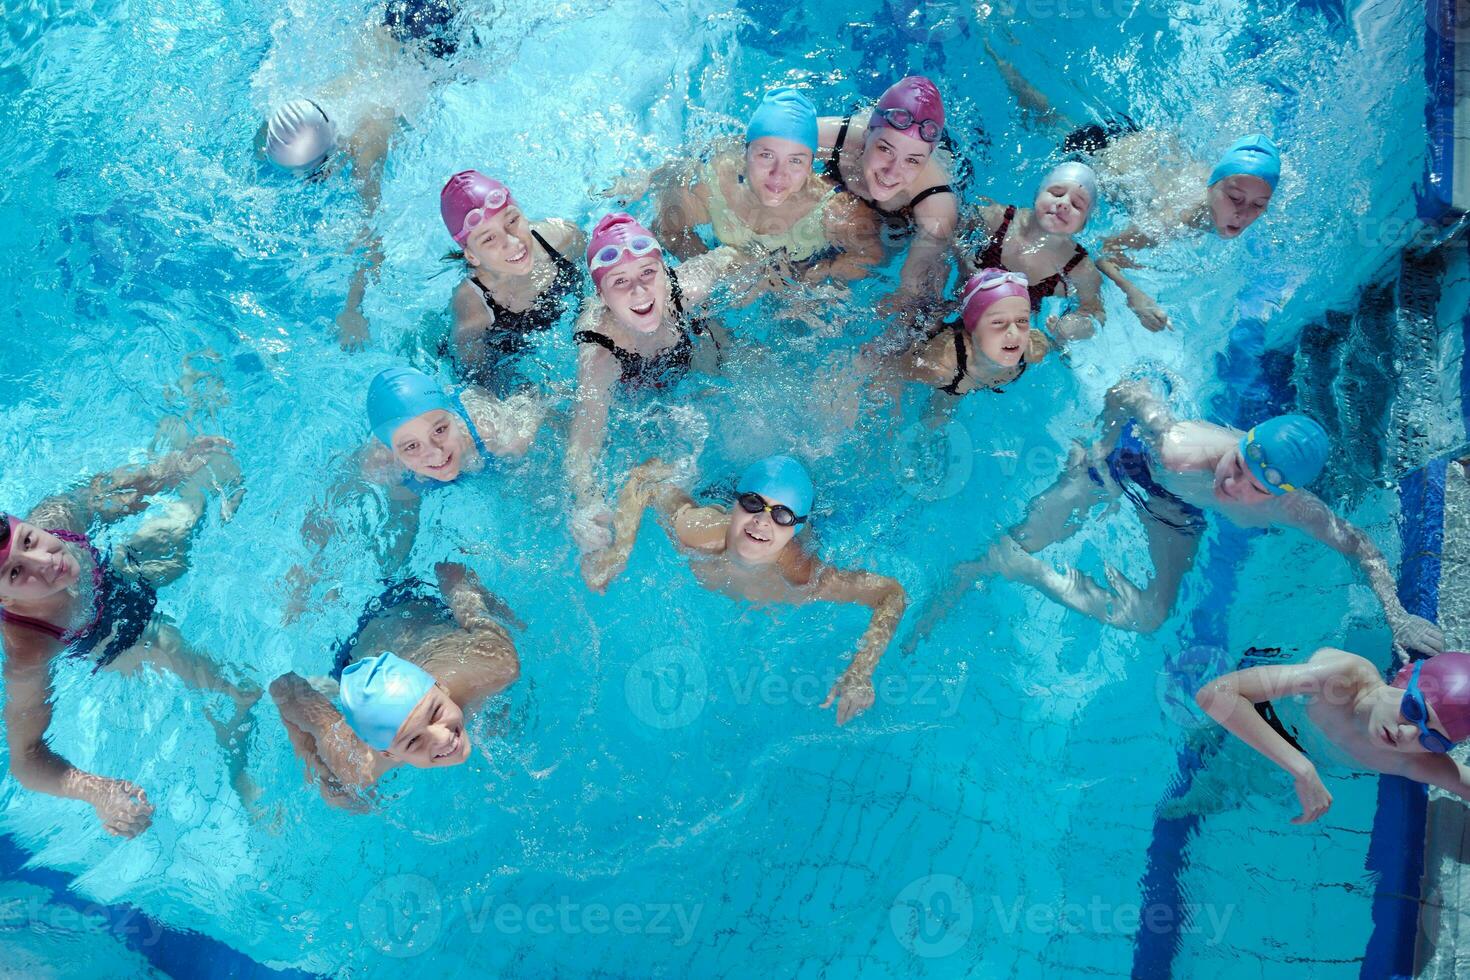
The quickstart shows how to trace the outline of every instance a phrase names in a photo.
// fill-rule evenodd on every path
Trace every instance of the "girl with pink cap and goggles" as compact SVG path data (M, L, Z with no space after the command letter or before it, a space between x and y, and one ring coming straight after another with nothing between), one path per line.
M1250 666L1222 675L1199 690L1195 700L1220 725L1292 776L1301 811L1291 822L1302 825L1319 819L1334 801L1319 775L1316 763L1331 755L1316 746L1348 755L1361 769L1399 776L1443 789L1470 801L1470 770L1450 756L1450 749L1470 736L1470 653L1447 651L1403 666L1391 684L1385 683L1379 665L1341 649L1321 648L1305 663Z
M902 356L900 372L904 378L931 386L947 394L958 396L977 390L1001 391L1003 386L1021 377L1029 365L1044 358L1047 348L1045 336L1031 329L1028 284L1023 275L989 268L970 278L960 296L960 318L938 324Z
M474 170L465 170L452 176L441 190L440 209L445 228L461 250L448 258L464 260L467 275L455 290L451 303L454 317L453 356L458 380L483 387L501 396L525 384L517 369L520 356L531 347L534 336L549 331L567 312L568 300L582 291L584 279L577 265L562 252L581 249L583 234L574 224L557 219L533 222L525 216L505 183Z
M882 220L884 225L899 235L920 232L910 243L900 277L900 289L888 303L902 305L927 298L942 281L948 248L958 222L957 198L949 183L949 172L932 154L944 133L945 111L940 93L932 81L922 76L909 76L890 86L867 116L827 117L820 121L821 143L832 148L824 166L824 176L839 191L866 203ZM856 216L850 232L859 233Z
M687 306L703 301L739 259L734 249L724 245L681 264L676 272L665 264L663 249L651 232L626 212L605 215L591 233L585 254L598 299L586 304L573 337L579 347L577 412L572 421L567 455L568 479L574 490L573 532L584 551L594 551L609 544L611 532L605 521L610 514L594 476L606 434L607 418L613 393L666 388L681 379L694 366L713 371L718 365L719 329L714 323L690 315Z

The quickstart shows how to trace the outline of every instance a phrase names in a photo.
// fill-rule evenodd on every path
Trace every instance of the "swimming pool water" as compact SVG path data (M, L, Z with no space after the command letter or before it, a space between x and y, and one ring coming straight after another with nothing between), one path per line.
M0 287L9 343L0 355L0 497L14 507L139 452L159 415L193 409L196 425L235 440L249 493L233 523L205 525L186 578L163 592L161 605L203 649L263 683L287 670L315 676L379 586L374 558L351 534L334 544L321 610L282 627L282 575L306 554L294 529L365 434L360 398L370 376L404 356L427 366L452 283L435 198L446 174L470 166L494 169L533 214L590 222L607 207L588 192L688 138L732 131L764 88L787 81L807 86L823 111L846 111L908 71L935 75L972 171L966 195L1024 202L1055 141L1024 126L978 44L1004 18L1019 44L1004 49L1073 113L1124 110L1209 155L1220 133L1266 128L1295 149L1270 217L1233 246L1164 248L1142 282L1158 288L1179 332L1145 335L1112 291L1106 332L1002 396L969 398L937 441L904 420L874 419L850 434L822 424L830 393L814 376L883 326L869 311L883 284L863 283L820 331L762 305L726 318L741 347L726 377L693 384L683 404L653 402L614 425L613 466L696 453L702 488L719 487L750 457L793 448L811 460L821 494L814 536L826 558L897 576L918 606L1042 488L1123 371L1167 373L1182 404L1207 408L1227 389L1215 363L1243 309L1266 314L1266 343L1280 347L1326 306L1345 303L1393 250L1420 166L1419 12L1395 5L1065 4L967 4L469 3L483 46L456 65L362 80L422 103L393 147L377 222L388 258L364 305L375 336L369 352L344 356L332 336L362 212L346 181L292 185L253 161L250 139L268 105L340 74L371 12L365 3L262 5L148 0L20 10L0 37L0 243L12 266ZM199 699L166 676L127 680L59 667L54 747L80 766L135 779L158 805L152 830L131 842L106 838L87 809L0 784L0 828L92 899L131 903L171 926L212 936L265 964L333 975L398 976L408 969L513 976L956 976L1125 975L1132 969L1148 840L1178 747L1202 736L1175 664L1211 582L1190 578L1175 616L1152 638L1110 632L1003 582L976 593L912 652L884 655L875 709L842 731L819 705L865 621L851 608L758 609L702 591L650 522L625 576L602 597L582 589L562 511L562 422L554 419L526 459L428 502L411 568L460 554L521 616L522 679L471 722L478 753L461 770L392 775L371 815L330 810L304 781L272 706L262 704L250 750L265 813L252 817L230 790ZM1181 875L1191 918L1173 968L1190 977L1348 976L1370 926L1363 856L1373 803L1367 780L1346 780L1323 826L1294 829L1287 784L1207 818ZM1208 662L1249 647L1386 649L1380 610L1339 558L1292 535L1255 538L1223 607L1229 641L1195 654ZM1134 517L1122 512L1059 551L1096 573L1105 559L1137 580L1147 567ZM1395 560L1394 498L1365 485L1342 487L1343 504ZM211 350L215 393L194 401L170 391L185 355ZM554 381L574 376L569 330L544 351ZM370 537L382 513L367 505L345 517Z

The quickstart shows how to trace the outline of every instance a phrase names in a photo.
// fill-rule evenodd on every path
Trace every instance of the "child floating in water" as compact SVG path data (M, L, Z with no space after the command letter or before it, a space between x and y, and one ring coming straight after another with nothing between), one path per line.
M875 698L872 675L904 612L907 597L898 582L883 575L832 568L808 553L796 537L809 519L816 493L804 466L789 456L773 456L751 465L739 480L735 508L697 505L685 491L666 481L671 470L655 459L634 469L619 496L612 547L584 558L584 574L590 586L600 592L624 569L637 537L644 511L653 506L674 543L691 553L693 571L703 587L755 602L854 602L870 607L874 615L848 668L831 690L822 708L837 704L837 722L840 726L871 706Z
M1211 169L1180 148L1175 135L1140 129L1129 119L1082 125L1053 109L1050 102L987 42L985 46L1020 106L1071 132L1061 146L1063 154L1085 156L1097 169L1111 199L1116 198L1132 210L1133 226L1105 240L1097 269L1121 287L1130 306L1148 330L1167 328L1168 317L1150 296L1123 276L1122 269L1136 266L1127 252L1149 248L1174 237L1211 232L1226 240L1238 237L1267 210L1280 178L1281 157L1275 142L1262 133L1241 137L1227 149Z
M348 477L328 495L334 503L345 494L368 492L373 485L384 489L388 504L386 572L393 572L407 556L416 534L422 495L484 470L494 456L519 456L527 450L541 419L539 403L526 394L498 401L480 389L468 388L451 396L429 376L413 368L396 367L382 370L369 385L366 403L369 426L375 438L355 453ZM326 504L312 508L302 526L302 538L315 548L308 566L294 566L287 575L290 592L283 621L290 623L304 611L310 590L320 577L323 554L338 528Z
M1470 734L1470 654L1450 651L1403 667L1391 685L1384 682L1378 669L1364 658L1336 649L1322 648L1306 664L1251 667L1221 676L1198 691L1197 704L1231 733L1292 776L1302 812L1291 821L1302 825L1319 819L1334 802L1311 759L1271 712L1261 710L1282 697L1304 700L1306 719L1333 745L1366 769L1440 787L1464 799L1470 799L1470 772L1446 753Z
M1039 312L1045 297L1076 295L1077 309L1049 320L1051 334L1062 342L1090 337L1106 319L1101 297L1101 278L1086 250L1074 238L1083 230L1097 202L1098 182L1091 168L1082 163L1063 163L1045 175L1030 209L990 204L978 209L977 247L971 257L975 268L1018 272L1027 278L1031 312Z
M108 833L132 838L150 826L153 807L142 788L129 781L81 771L51 749L46 739L55 701L50 669L63 656L84 659L94 667L133 675L146 664L172 672L193 689L223 693L235 703L234 718L213 726L230 759L231 782L247 804L257 795L243 772L249 710L260 694L250 683L230 681L207 656L192 648L176 628L155 612L159 590L186 571L189 542L205 515L207 490L217 481L227 485L239 479L226 439L202 436L140 467L125 467L95 477L81 489L43 499L24 519L0 513L0 636L4 637L5 717L10 769L20 784L33 791L84 801L93 807ZM134 535L104 555L90 540L101 528L148 509L150 496L175 491L179 499L159 504Z
M1147 633L1159 628L1171 612L1185 574L1191 569L1210 510L1246 527L1286 526L1300 530L1355 561L1384 607L1396 642L1406 648L1435 654L1443 649L1443 636L1437 626L1404 610L1386 560L1364 532L1333 514L1321 500L1303 488L1321 474L1331 450L1325 430L1309 417L1288 415L1266 420L1245 433L1199 420L1178 420L1144 384L1132 381L1110 389L1100 421L1103 435L1090 450L1075 449L1060 480L1030 503L1025 521L1000 538L984 562L957 568L955 585L936 609L959 597L975 575L990 573L1033 586L1064 605L1112 626ZM1143 589L1109 566L1107 587L1073 569L1058 572L1035 554L1077 532L1090 509L1125 497L1131 501L1143 522L1156 578ZM940 613L932 612L924 617L927 624Z
M502 182L470 169L452 176L440 192L441 219L459 248L468 273L453 294L453 358L459 380L505 396L516 386L516 362L538 335L553 327L583 290L585 278L579 266L564 253L578 254L586 247L585 235L574 225L560 218L531 222Z
M519 626L501 601L486 591L473 572L453 562L436 565L437 596L402 585L373 605L360 622L356 635L339 648L334 674L339 678L340 709L299 675L287 672L269 686L293 746L329 803L348 809L361 808L361 793L371 788L387 772L403 764L419 768L440 768L463 764L472 749L464 718L488 698L510 686L519 676L519 657L502 620Z

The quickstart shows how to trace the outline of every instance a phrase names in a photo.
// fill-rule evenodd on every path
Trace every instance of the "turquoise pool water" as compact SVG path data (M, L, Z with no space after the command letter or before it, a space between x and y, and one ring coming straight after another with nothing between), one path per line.
M9 343L0 357L0 498L11 508L138 453L159 417L187 404L168 391L186 354L213 350L216 392L195 422L235 440L250 495L232 524L205 526L188 573L160 604L203 649L263 682L287 670L319 675L379 583L365 540L382 516L365 506L330 554L334 591L301 623L281 626L282 575L305 556L294 529L362 438L361 395L372 374L405 356L425 365L451 289L435 196L446 174L472 166L495 171L534 214L590 222L606 208L587 192L686 138L733 130L766 86L795 81L836 114L913 70L933 74L948 98L952 132L973 166L966 194L1024 203L1056 139L1025 127L979 48L984 31L1005 17L1019 45L1005 49L1073 113L1121 109L1211 155L1227 131L1273 130L1288 149L1287 175L1268 219L1232 246L1164 248L1146 276L1181 329L1146 335L1111 291L1107 331L1001 397L970 397L937 439L903 422L840 433L821 423L828 395L811 377L883 326L869 311L883 283L864 283L821 331L766 306L727 316L741 347L728 374L627 414L613 427L613 462L695 454L704 487L720 486L750 457L793 448L814 462L822 555L898 577L918 605L1046 485L1120 373L1168 373L1184 407L1227 395L1215 362L1243 308L1264 315L1273 346L1354 290L1394 248L1420 166L1420 12L1386 5L1022 4L990 12L964 4L467 3L484 45L451 67L362 85L399 84L422 103L393 147L378 222L388 258L364 305L375 337L368 352L344 355L332 340L361 209L345 181L300 186L269 175L252 159L250 140L267 105L339 75L371 12L361 3L258 5L150 1L20 9L0 36L0 241L11 267L0 287ZM400 976L405 970L505 976L1025 976L1130 973L1140 928L1145 851L1178 747L1201 733L1171 670L1200 602L1226 602L1229 638L1204 659L1256 645L1385 650L1380 609L1339 558L1289 534L1255 539L1226 596L1196 575L1169 624L1148 639L1102 629L1010 584L979 591L914 652L883 657L876 708L842 731L817 706L863 630L858 610L755 608L701 591L661 536L649 532L606 597L582 589L563 515L560 427L553 423L524 461L429 501L411 567L459 554L523 617L521 681L473 720L476 756L449 773L396 773L372 815L332 811L309 789L271 705L260 706L250 766L266 791L264 816L250 816L230 790L199 700L167 676L127 680L59 667L54 746L79 766L137 780L158 806L151 831L127 843L104 836L88 809L0 784L0 830L92 900L133 904L172 928L205 934L265 964L330 975ZM1189 902L1177 976L1349 976L1370 926L1363 858L1374 799L1365 780L1334 784L1338 803L1320 827L1291 828L1291 787L1282 781L1206 820L1181 881ZM1122 512L1061 550L1095 572L1106 558L1137 578L1148 567L1135 517ZM1393 496L1366 486L1339 486L1340 503L1397 560ZM544 350L554 382L574 376L567 330Z

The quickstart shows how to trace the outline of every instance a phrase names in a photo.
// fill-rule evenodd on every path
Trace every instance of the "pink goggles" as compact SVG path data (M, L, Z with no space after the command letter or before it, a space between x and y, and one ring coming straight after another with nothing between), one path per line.
M456 237L456 241L463 243L475 228L505 208L510 202L510 195L508 190L502 187L497 187L487 192L481 207L468 211L464 216L460 232Z
M607 244L593 254L589 261L589 271L596 272L634 258L639 258L661 250L657 241L650 236L644 235L634 235L624 242Z

